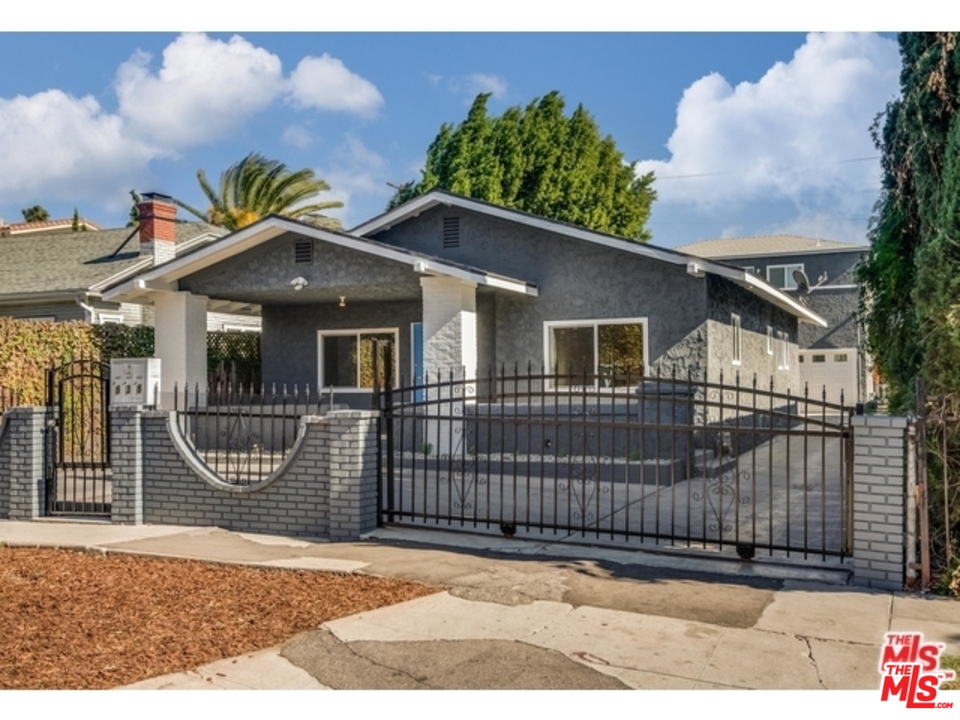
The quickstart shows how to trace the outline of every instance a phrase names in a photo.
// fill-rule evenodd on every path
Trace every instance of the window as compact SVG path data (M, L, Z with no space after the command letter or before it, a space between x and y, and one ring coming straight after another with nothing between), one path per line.
M319 381L321 387L331 387L349 389L372 389L374 385L374 357L375 341L391 340L393 349L393 382L397 378L398 332L397 328L378 329L319 331ZM383 373L386 365L385 353L382 348L379 360L380 372Z
M111 324L123 324L124 318L123 313L110 313L98 312L98 318L100 325Z
M775 265L767 266L767 279L769 283L778 288L786 290L794 290L798 287L793 275L793 271L798 270L804 271L804 264L790 264L788 265Z
M732 342L732 363L735 365L740 365L742 361L742 336L741 319L738 314L731 314Z
M766 350L768 355L774 355L774 332L772 326L767 325L766 340ZM801 360L802 362L802 355Z
M837 362L842 362L844 363L848 361L847 354L845 353L834 354L834 361Z
M825 363L825 354L815 354L811 356L811 361L814 363Z
M646 318L633 318L629 319L545 322L545 355L549 369L558 373L557 387L582 386L586 380L587 386L614 387L635 383L643 374L647 363L645 335Z
M799 357L799 361L801 364L804 363L804 355L800 354Z
M779 331L777 332L778 356L778 369L783 370L789 369L789 338L786 332Z

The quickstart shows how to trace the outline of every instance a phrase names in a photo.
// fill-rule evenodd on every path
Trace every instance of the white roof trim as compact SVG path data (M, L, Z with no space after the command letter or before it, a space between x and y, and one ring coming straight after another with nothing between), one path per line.
M582 228L517 211L454 195L431 191L350 230L351 234L364 236L388 229L394 225L438 205L454 206L506 220L520 223L543 230L590 242L610 248L677 265L687 266L691 261L695 262L699 269L731 280L763 297L773 304L795 315L802 321L827 328L826 321L772 286L743 270L695 256L629 241Z
M486 274L447 264L441 260L421 257L380 245L373 246L368 238L355 238L276 217L269 217L234 233L221 242L215 241L185 256L176 258L146 272L102 294L104 298L112 301L129 300L149 294L155 287L172 286L180 279L289 232L409 265L418 272L443 275L532 296L538 296L538 288L522 281L511 278Z

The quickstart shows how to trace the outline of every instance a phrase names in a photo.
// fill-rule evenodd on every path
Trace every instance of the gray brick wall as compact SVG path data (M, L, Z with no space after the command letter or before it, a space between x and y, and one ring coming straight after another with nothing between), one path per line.
M11 440L10 435L7 431L9 415L0 417L0 519L8 519L9 515L10 484L11 462Z
M33 520L43 515L45 495L43 465L43 449L46 408L14 408L4 413L4 423L6 427L0 440L0 474L6 466L7 505L5 517L14 520ZM4 480L0 480L1 493Z
M110 408L112 484L111 519L114 523L139 525L143 523L143 498L142 467L143 451L141 410L133 407L114 406Z
M898 590L903 589L905 570L905 454L907 418L879 416L855 416L852 420L854 435L853 547L855 584L881 589Z
M356 539L377 525L376 430L378 413L367 411L338 411L323 417L303 417L304 434L280 475L260 485L238 486L224 484L193 456L176 430L171 413L120 408L112 410L113 522L150 523L194 526L216 526L238 531L329 538L339 540Z
M329 535L332 540L346 540L358 538L361 534L372 531L377 525L378 502L377 445L377 418L380 413L369 411L347 411L332 416L322 427L330 458L329 471Z

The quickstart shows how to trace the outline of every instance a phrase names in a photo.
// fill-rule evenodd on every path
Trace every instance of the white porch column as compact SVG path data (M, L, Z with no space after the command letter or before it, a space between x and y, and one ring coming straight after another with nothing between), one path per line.
M438 372L447 380L452 370L455 378L462 378L464 372L469 379L476 376L477 353L476 284L453 278L426 276L419 279L422 288L423 318L424 368L430 375L431 383Z
M161 389L160 406L164 409L174 409L174 386L179 389L182 407L184 387L190 387L190 403L194 402L195 388L199 388L199 405L206 405L207 367L207 329L206 325L207 297L186 292L157 293L154 300L155 316L155 357L161 358Z
M428 384L476 378L477 364L476 284L446 277L421 277L423 312L423 349L424 379ZM454 384L440 389L428 389L428 415L439 416L439 420L427 420L425 424L426 444L435 446L435 456L466 453L463 437L463 418L465 403L474 390L474 385ZM449 398L450 402L438 402Z

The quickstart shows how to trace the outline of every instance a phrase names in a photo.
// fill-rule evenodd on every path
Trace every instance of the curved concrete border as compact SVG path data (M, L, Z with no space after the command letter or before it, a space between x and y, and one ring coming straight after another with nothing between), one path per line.
M296 438L290 451L274 472L261 482L249 485L238 485L226 482L202 460L191 444L183 435L178 425L174 420L175 412L169 412L166 418L167 430L174 445L181 457L200 478L212 488L234 494L249 494L265 489L282 477L296 459L303 446L306 433L307 420L313 416L305 416L300 419Z

